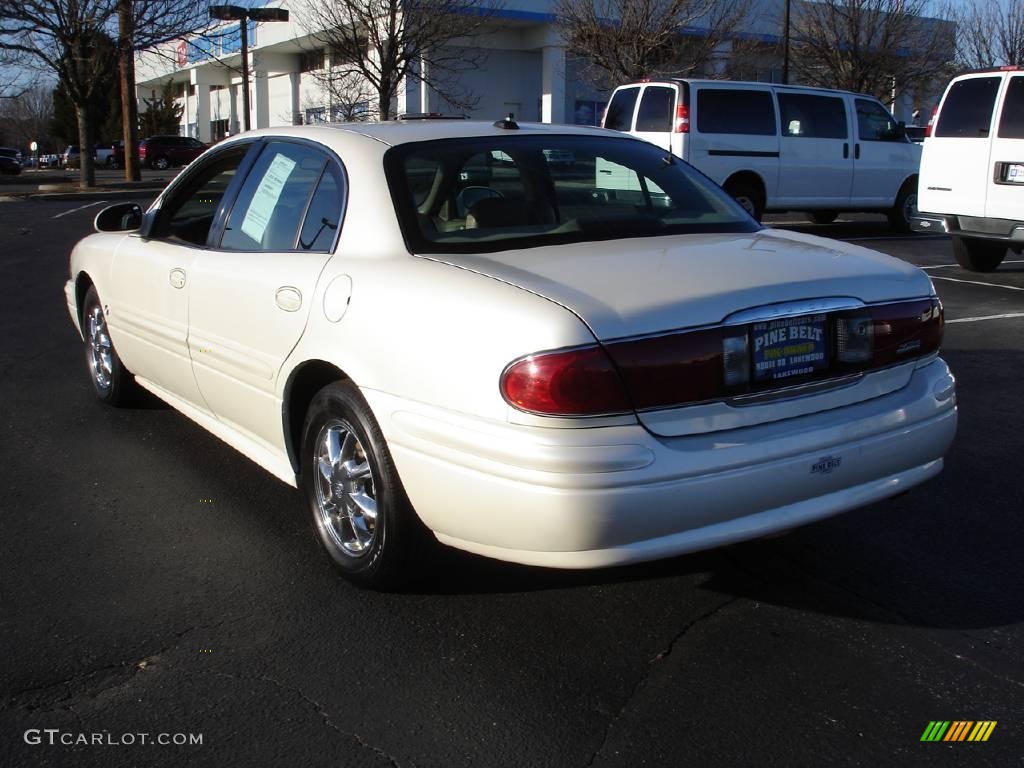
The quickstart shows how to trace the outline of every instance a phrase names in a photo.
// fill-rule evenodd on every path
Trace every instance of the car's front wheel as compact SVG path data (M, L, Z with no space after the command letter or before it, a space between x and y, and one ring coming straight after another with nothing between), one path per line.
M130 396L135 385L131 375L123 365L109 336L105 313L99 299L95 287L91 286L85 296L82 311L83 332L86 342L86 356L88 368L95 393L100 400L108 404L116 406L124 403Z
M978 272L993 272L1005 258L1007 247L1003 242L957 236L953 236L952 240L954 257L960 266L969 271Z
M153 163L153 168L159 170L167 170L170 166L170 160L166 157L158 157Z
M386 589L398 586L408 574L412 554L423 529L406 496L380 428L358 389L349 382L337 382L322 389L314 398L307 412L302 438L300 482L313 516L314 526L324 550L335 567L352 582L364 587Z

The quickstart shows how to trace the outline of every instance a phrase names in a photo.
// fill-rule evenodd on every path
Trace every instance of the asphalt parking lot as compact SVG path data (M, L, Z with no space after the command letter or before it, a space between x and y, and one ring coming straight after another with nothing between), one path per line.
M783 215L771 221L880 250L927 268L945 304L947 324L943 353L958 379L961 427L942 475L907 495L768 539L637 567L589 572L555 572L496 563L447 550L405 594L363 593L336 577L318 550L298 495L168 407L147 399L133 409L113 410L96 403L85 371L84 352L66 314L63 292L70 246L89 231L100 201L0 201L0 266L6 291L0 314L5 343L0 351L2 498L0 548L0 766L573 766L1003 766L1024 764L1024 411L1017 405L1024 372L1024 257L1011 255L996 273L977 276L955 267L947 238L892 235L877 216L817 227ZM922 743L921 735L932 720L998 722L985 743ZM196 737L202 744L143 744L138 734ZM100 733L118 744L61 744L59 736Z

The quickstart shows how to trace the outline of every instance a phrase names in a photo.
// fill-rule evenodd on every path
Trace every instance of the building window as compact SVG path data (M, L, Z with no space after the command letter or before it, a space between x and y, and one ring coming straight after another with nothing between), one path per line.
M606 101L584 100L575 100L574 123L578 125L599 126L605 109L607 105Z
M369 120L369 101L360 101L355 103L343 104L335 104L331 106L330 118L331 122L359 122Z
M361 61L365 58L369 43L368 38L363 37L358 40L358 54L347 45L336 45L331 47L330 52L331 67L341 64L348 64L357 63Z
M324 69L325 65L325 51L322 49L313 51L305 51L300 56L300 72L305 73Z
M310 108L305 110L305 120L306 124L318 124L326 122L326 108L322 107L318 107L316 108Z

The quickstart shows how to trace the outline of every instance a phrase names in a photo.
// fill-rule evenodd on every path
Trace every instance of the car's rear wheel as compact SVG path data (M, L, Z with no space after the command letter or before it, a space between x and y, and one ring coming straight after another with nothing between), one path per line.
M810 221L816 224L830 224L834 222L838 216L838 211L832 210L818 210L808 212L807 215Z
M170 166L170 162L168 158L162 156L155 159L153 163L153 167L158 170L167 170Z
M958 236L953 236L952 240L954 257L959 265L968 271L977 272L993 272L1005 258L1007 246L1002 242Z
M100 400L108 404L116 406L122 404L131 396L135 384L131 375L123 365L110 338L105 315L95 287L91 286L85 296L82 312L83 333L86 341L86 356L88 368L95 393Z
M327 386L315 396L307 412L302 438L300 482L313 516L314 527L322 546L334 566L352 582L364 587L386 589L399 586L407 575L413 552L424 530L406 496L380 428L358 389L349 382L339 382Z

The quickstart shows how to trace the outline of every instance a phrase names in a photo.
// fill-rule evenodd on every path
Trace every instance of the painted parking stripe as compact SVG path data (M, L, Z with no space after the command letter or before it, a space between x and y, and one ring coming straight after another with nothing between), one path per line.
M955 268L961 266L957 264L943 264L939 265L922 266L920 268L925 270L947 268ZM1000 264L1017 264L1024 263L1024 260L1005 260Z
M931 280L939 280L990 287L1024 292L1024 287L995 284L977 281L973 281L939 276L931 276Z
M1009 313L987 316L961 318L949 320L946 320L946 324L975 322L991 320L1018 318L1024 318L1024 312L1020 312L1016 313Z
M108 201L104 200L94 202L54 215L51 219L56 219L82 210L102 204Z

